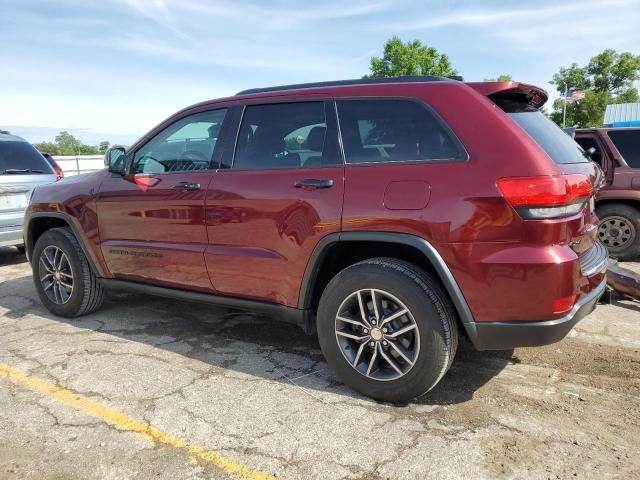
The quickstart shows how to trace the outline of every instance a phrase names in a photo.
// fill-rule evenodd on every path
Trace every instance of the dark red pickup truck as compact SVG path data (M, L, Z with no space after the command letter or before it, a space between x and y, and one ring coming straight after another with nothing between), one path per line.
M592 159L602 167L606 177L606 186L596 194L596 213L600 219L599 238L608 249L611 256L624 260L634 259L640 255L640 128L595 128L575 130L574 139L586 150L593 148Z

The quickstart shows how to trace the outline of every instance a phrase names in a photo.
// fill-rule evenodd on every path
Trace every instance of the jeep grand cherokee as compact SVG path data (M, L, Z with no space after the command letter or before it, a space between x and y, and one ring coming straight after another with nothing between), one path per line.
M461 332L479 349L501 349L548 344L564 337L576 322L592 311L605 287L606 251L598 241L593 196L601 182L599 168L589 161L583 150L539 111L548 96L541 88L517 82L465 83L438 77L343 81L249 90L230 98L204 102L182 110L153 129L129 149L112 148L105 157L108 169L36 189L25 217L25 239L39 296L50 312L71 318L98 309L106 289L114 287L265 312L275 319L290 321L317 335L328 364L346 384L373 398L405 402L434 388L452 363Z

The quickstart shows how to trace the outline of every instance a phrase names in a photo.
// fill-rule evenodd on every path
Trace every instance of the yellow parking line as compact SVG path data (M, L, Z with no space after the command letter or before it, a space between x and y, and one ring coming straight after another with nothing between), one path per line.
M274 479L271 476L251 469L235 461L221 457L215 453L207 451L195 445L189 444L178 438L157 429L143 421L135 419L74 392L59 387L0 362L0 377L6 378L14 383L28 388L51 398L55 398L65 404L92 415L122 430L133 432L145 437L149 440L184 450L197 459L212 464L233 477L245 480L261 480Z

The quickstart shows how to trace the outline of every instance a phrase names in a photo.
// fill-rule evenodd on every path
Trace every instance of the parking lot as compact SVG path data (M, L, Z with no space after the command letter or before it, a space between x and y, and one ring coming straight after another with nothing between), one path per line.
M640 475L640 303L617 299L613 305L602 305L561 343L541 348L479 353L463 343L451 371L434 391L418 402L402 406L377 403L357 395L334 379L324 363L316 340L272 319L200 305L135 294L111 294L101 311L74 321L52 316L40 303L33 287L29 265L13 248L0 250L0 479L168 478L409 479L440 478L632 478Z

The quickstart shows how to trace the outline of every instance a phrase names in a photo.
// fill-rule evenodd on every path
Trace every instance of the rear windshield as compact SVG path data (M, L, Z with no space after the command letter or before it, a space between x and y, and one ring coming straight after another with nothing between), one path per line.
M51 174L52 170L45 158L29 143L21 141L0 141L0 175L6 175L14 173L21 174L38 174L40 173ZM24 173L20 170L26 170Z
M526 131L547 154L554 161L559 164L584 163L589 161L581 147L568 135L554 123L539 111L514 112L508 114L518 125Z
M613 131L608 131L608 135L615 145L617 149L629 167L640 168L640 130L625 130Z

